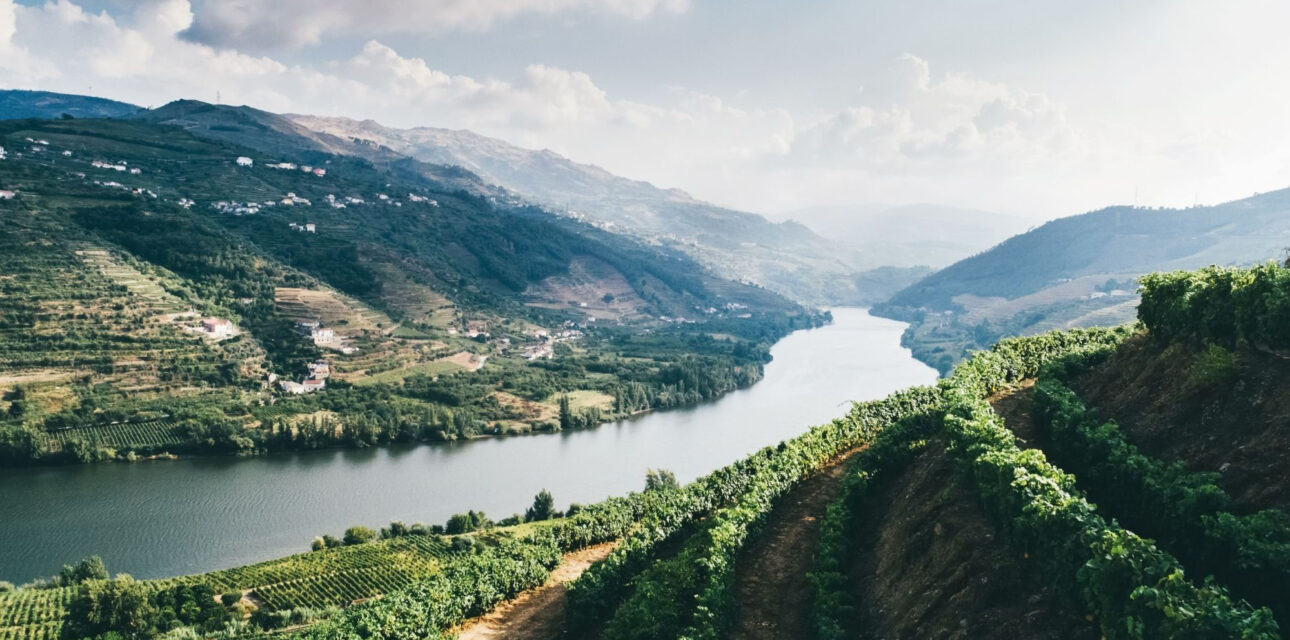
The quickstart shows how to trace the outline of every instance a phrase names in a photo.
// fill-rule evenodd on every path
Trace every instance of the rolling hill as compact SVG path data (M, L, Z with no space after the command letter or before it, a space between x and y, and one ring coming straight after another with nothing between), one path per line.
M79 118L102 118L126 116L142 110L142 107L112 100L88 96L40 91L16 90L0 90L0 120L31 118L57 118L67 115Z
M1184 209L1153 209L1115 207L1055 220L1003 242L989 250L953 264L900 291L876 309L879 313L914 322L905 339L919 357L945 371L969 350L984 348L1003 335L1028 334L1055 328L1115 324L1132 319L1136 302L1136 277L1153 271L1196 268L1208 265L1245 265L1283 257L1290 244L1290 190L1281 190L1219 205Z

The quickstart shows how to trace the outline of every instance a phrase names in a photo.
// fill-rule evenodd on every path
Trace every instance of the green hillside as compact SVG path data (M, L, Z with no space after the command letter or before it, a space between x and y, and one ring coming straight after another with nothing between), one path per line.
M877 313L914 322L905 340L918 357L945 372L971 349L985 348L1001 337L1034 333L1061 328L1114 324L1131 320L1137 300L1135 278L1154 271L1197 268L1207 265L1246 265L1283 256L1290 243L1290 190L1282 190L1220 205L1177 210L1117 207L1055 220L932 274L905 289L874 309Z
M718 279L681 254L649 246L531 208L505 205L470 193L446 190L420 174L376 167L363 158L321 154L273 155L192 134L179 127L134 120L57 119L0 121L0 144L10 151L0 163L0 188L17 194L0 202L5 230L0 279L6 302L0 326L0 388L4 398L4 455L9 464L213 449L240 451L454 437L519 430L584 426L640 410L695 402L756 381L774 339L823 318L762 289ZM275 380L302 381L320 358L328 363L327 391L306 396L282 395ZM556 400L562 392L594 392L605 401L560 417ZM711 332L740 337L731 343L712 341ZM228 321L217 335L202 323ZM321 323L317 339L300 322Z
M249 637L271 632L310 640L326 638L560 637L622 639L762 637L768 628L785 637L817 639L908 637L1172 639L1280 639L1290 583L1290 487L1283 470L1287 446L1282 396L1290 371L1279 363L1289 343L1290 269L1268 266L1160 274L1144 279L1141 324L1115 329L1086 329L1004 340L960 365L935 387L908 389L878 401L857 404L844 416L680 487L666 474L650 473L643 491L564 513L547 514L541 493L527 516L492 525L482 513L460 514L443 526L393 524L379 534L359 528L315 543L315 551L249 567L164 581L109 580L94 562L70 567L49 585L30 585L0 598L0 632L14 638L83 637L116 629L144 638L170 632L199 637ZM224 604L189 608L186 599L209 601L231 590Z
M58 118L64 115L81 118L108 118L126 116L142 110L139 106L112 100L88 96L41 91L17 90L0 90L0 120L35 118Z

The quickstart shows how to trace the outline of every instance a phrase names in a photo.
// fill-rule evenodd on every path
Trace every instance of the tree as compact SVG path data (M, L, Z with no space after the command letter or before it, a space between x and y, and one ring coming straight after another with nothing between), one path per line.
M679 484L673 472L665 469L648 469L646 476L645 491L660 491L680 488Z
M115 579L82 583L76 598L71 604L70 611L73 622L84 627L87 636L110 632L115 632L130 640L149 637L155 630L156 609L150 601L148 588L127 574L118 574Z
M343 541L345 545L355 545L369 542L376 538L376 532L370 528L363 526L353 526L346 530L344 534Z
M105 580L109 578L109 574L101 557L95 555L84 558L74 565L64 565L58 577L58 582L63 585L68 586L79 584L89 580Z
M535 497L532 506L526 510L524 519L528 522L549 520L555 516L554 502L552 494L544 488Z
M315 537L311 544L311 551L319 551L325 549L327 546L326 541L321 537Z
M558 401L560 430L569 430L573 428L573 417L569 395L562 395Z

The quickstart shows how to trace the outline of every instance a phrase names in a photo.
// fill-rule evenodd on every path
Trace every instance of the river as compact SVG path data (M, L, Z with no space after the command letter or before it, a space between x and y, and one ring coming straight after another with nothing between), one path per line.
M899 345L904 323L876 318L861 309L837 309L831 326L792 333L775 345L762 382L695 407L654 413L577 432L354 450L330 450L249 458L197 457L174 460L10 470L0 471L0 579L19 583L55 573L61 565L95 553L103 557L110 571L150 578L196 573L251 563L307 550L313 537L359 524L379 527L391 521L442 523L452 514L480 508L495 519L523 511L541 487L552 491L561 509L573 501L587 503L641 489L647 468L667 468L685 482L845 413L851 401L875 399L907 386L932 383L938 375Z

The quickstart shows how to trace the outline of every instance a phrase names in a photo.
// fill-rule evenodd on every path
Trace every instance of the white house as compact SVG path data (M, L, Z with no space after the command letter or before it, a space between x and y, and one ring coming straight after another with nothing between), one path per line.
M7 152L6 152L4 147L0 146L0 160L4 160L7 156Z
M319 327L311 330L311 337L316 344L325 344L333 342L335 339L334 331L329 328Z
M227 319L211 317L202 320L202 325L205 332L210 336L219 339L229 337L233 331L233 324Z
M282 380L278 382L280 388L285 392L297 395L303 394L307 392L306 388L302 384L292 381L286 380Z
M253 165L253 161L250 157L241 156L236 158L236 163L238 166L249 167Z
M322 168L314 168L312 172L315 176L322 177L326 175L326 170Z
M11 190L0 190L0 200L7 200L12 199L16 196L16 192Z
M316 233L316 227L315 223L305 223L305 231L309 233Z
M325 388L326 382L324 379L314 378L310 378L303 381L301 384L304 393L319 391Z
M61 154L65 157L71 157L73 154L73 152L69 150L64 150Z

